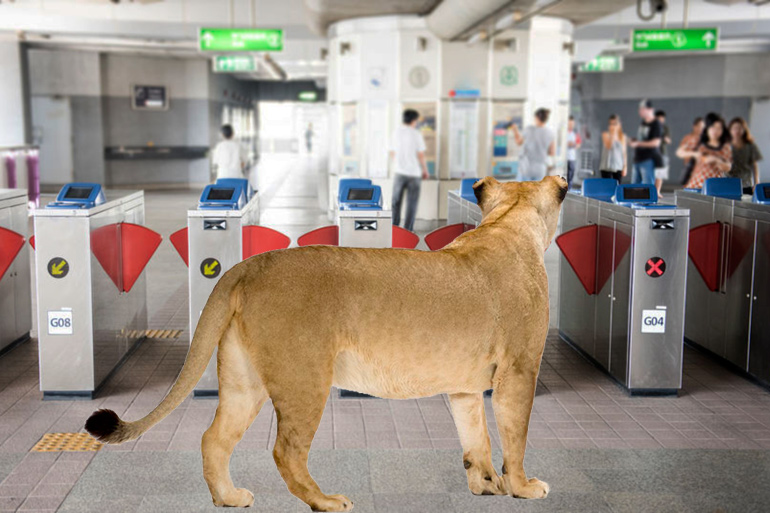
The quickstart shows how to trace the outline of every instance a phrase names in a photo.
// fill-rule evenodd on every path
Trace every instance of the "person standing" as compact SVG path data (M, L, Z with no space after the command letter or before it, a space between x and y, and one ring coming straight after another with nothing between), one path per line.
M676 157L684 160L685 166L682 177L680 181L682 185L686 184L689 180L696 162L695 158L684 156L691 152L694 152L699 144L705 125L702 117L696 117L693 122L692 127L692 131L683 137L676 151Z
M574 118L571 114L568 119L567 142L567 177L568 187L570 187L575 174L577 157L577 150L581 147L582 141L575 129L575 123Z
M602 178L614 178L619 184L623 177L627 175L627 139L622 130L622 126L621 121L618 115L613 114L609 116L608 130L602 133L602 149L600 163L600 172Z
M732 144L732 167L728 174L730 177L736 177L741 179L744 194L752 194L754 187L759 181L759 167L758 162L762 160L762 155L754 140L747 123L742 117L736 117L729 123L729 132L731 136Z
M704 182L708 178L725 176L732 166L732 149L730 143L730 134L727 130L723 119L719 115L711 113L707 116L704 130L696 150L689 152L682 152L683 158L696 158L696 163L691 176L685 187L697 189L702 188Z
M213 153L213 163L217 179L222 178L244 178L247 161L246 151L242 145L234 139L234 131L231 125L226 124L221 127L220 131L222 139L215 147Z
M663 165L655 168L655 186L657 190L658 196L660 196L663 182L669 178L669 158L667 154L667 149L671 142L669 127L666 123L666 113L662 110L657 110L655 113L655 117L661 125L662 131L662 135L660 149Z
M632 139L628 145L635 149L632 183L655 184L655 167L662 167L662 158L659 150L663 133L660 124L655 117L653 106L650 100L645 99L640 102L638 111L641 119L637 137Z
M540 180L545 177L551 168L547 160L555 155L555 137L553 131L546 126L550 113L549 109L541 108L535 111L534 124L527 127L520 134L517 124L512 124L513 135L517 145L521 146L522 150L519 159L519 173L521 180Z
M404 192L407 192L407 202L404 226L407 230L413 231L420 193L422 179L428 179L428 174L425 156L426 145L421 133L416 127L420 114L414 109L406 109L403 113L402 118L403 124L396 129L392 135L390 156L395 162L395 171L392 204L393 225L398 226L401 220L401 210Z
M305 138L307 154L312 154L312 140L314 136L313 125L312 123L308 123L307 127L304 134Z

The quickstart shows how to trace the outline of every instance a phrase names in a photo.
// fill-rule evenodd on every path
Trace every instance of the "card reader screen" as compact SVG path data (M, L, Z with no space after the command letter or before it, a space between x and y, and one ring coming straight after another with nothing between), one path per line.
M763 186L763 191L764 195L766 198L770 198L770 186Z
M235 189L233 188L211 188L207 200L228 200L232 199Z
M373 188L351 188L348 193L347 200L351 201L372 200L373 196L374 190Z
M623 191L624 195L624 199L629 200L650 200L650 189L645 187L635 187L633 188L624 188Z
M67 199L87 199L90 195L93 189L92 187L70 187L66 192L64 198Z

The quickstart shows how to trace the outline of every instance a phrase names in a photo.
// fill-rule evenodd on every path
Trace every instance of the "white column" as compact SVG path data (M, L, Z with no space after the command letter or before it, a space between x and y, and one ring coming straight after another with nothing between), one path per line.
M0 63L2 63L2 70L0 74L0 146L6 146L21 145L26 143L26 121L23 83L24 85L21 46L15 37L8 36L6 37L0 36Z

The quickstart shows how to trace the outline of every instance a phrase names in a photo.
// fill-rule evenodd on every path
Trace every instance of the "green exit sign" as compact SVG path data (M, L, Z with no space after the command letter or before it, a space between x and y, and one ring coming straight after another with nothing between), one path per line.
M317 92L315 91L302 91L298 93L298 99L301 101L313 102L317 101Z
M623 59L621 56L613 55L602 55L582 64L578 68L578 72L623 72Z
M718 33L718 28L700 28L696 29L637 29L632 32L632 50L636 52L657 51L713 51L717 49Z
M199 32L199 47L201 51L229 52L246 51L283 51L283 31L279 29L246 29L214 28L201 28Z
M213 71L219 73L246 72L252 72L257 71L258 65L256 59L251 55L219 55L212 58L213 66Z

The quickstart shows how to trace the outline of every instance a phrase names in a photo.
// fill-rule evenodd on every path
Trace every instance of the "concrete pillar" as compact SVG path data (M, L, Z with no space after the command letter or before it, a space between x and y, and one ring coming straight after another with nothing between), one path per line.
M462 177L494 175L502 179L514 179L519 154L509 130L494 130L512 119L523 126L531 124L534 111L541 106L552 110L550 125L557 134L557 168L563 172L566 149L566 126L569 102L570 60L571 23L555 18L534 18L524 26L503 32L492 39L474 43L441 41L427 29L424 18L413 16L391 16L346 20L332 25L329 30L329 67L327 97L330 115L329 195L335 197L339 176L363 176L382 186L386 205L390 200L393 169L387 164L391 133L401 122L401 113L406 108L414 108L422 114L421 126L428 150L426 154L432 179L423 182L418 219L442 219L446 217L446 191L457 187Z
M14 36L0 36L0 62L3 66L0 75L0 146L11 146L22 145L28 142L27 113L24 90L24 62L21 45Z

